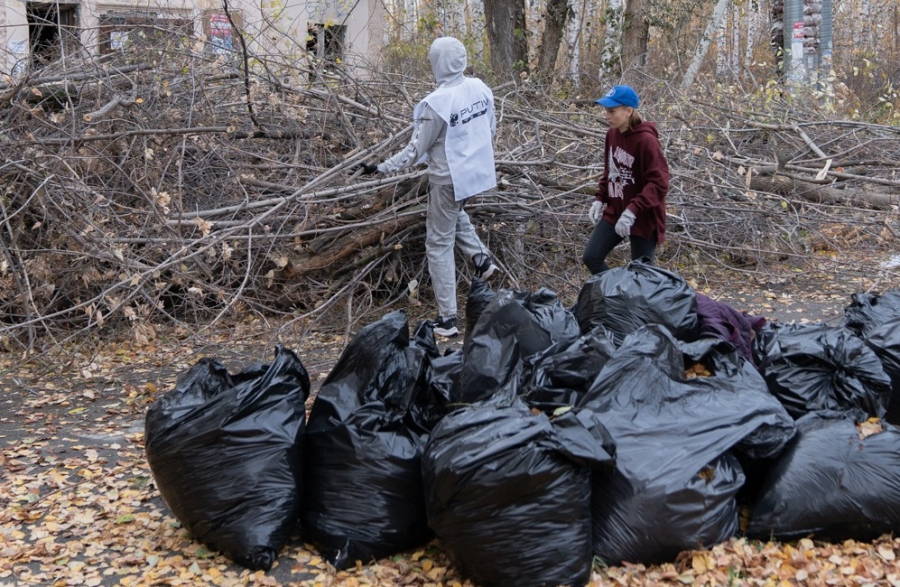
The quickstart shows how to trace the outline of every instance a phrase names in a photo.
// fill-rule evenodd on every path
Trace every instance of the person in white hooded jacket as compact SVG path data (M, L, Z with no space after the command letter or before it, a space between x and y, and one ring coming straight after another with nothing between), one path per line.
M406 148L379 164L363 164L359 166L364 175L394 172L420 162L426 162L430 186L426 218L426 255L439 313L434 321L434 333L449 337L458 335L454 245L458 246L475 267L475 275L487 280L498 271L489 251L479 238L463 206L465 199L497 186L492 140L496 126L493 92L479 79L462 75L467 64L467 52L462 43L453 37L442 37L435 40L430 47L429 58L438 87L416 106L413 113L414 123L412 138Z

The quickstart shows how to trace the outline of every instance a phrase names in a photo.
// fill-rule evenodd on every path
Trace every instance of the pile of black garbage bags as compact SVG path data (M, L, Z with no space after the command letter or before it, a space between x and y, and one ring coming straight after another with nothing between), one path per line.
M229 374L217 359L201 359L146 415L146 453L156 484L167 504L193 537L252 569L268 569L292 535L311 543L338 569L422 546L436 536L460 572L481 586L585 585L596 557L606 564L671 562L680 551L708 547L738 535L767 539L868 540L900 528L900 428L900 305L900 292L854 295L841 325L779 323L748 315L696 292L675 273L637 261L588 280L574 306L567 309L553 291L495 291L477 279L469 289L463 349L441 353L427 321L411 332L405 312L396 311L362 329L347 346L315 398L307 420L305 406L311 383L298 356L279 346L272 361Z

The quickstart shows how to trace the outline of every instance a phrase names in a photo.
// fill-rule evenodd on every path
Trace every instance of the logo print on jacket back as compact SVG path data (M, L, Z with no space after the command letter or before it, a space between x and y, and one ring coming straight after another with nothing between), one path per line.
M457 113L452 113L450 117L449 124L452 127L458 124L465 124L478 117L487 114L488 101L483 99L463 108ZM463 119L460 121L460 116Z

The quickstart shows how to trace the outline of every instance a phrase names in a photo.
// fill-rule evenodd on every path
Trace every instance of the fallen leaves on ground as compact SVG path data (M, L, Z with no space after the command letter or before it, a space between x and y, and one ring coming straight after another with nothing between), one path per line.
M199 350L187 344L187 334L158 337L152 344L109 343L67 368L71 376L53 378L39 375L37 366L24 364L5 371L0 403L0 585L186 585L327 587L331 586L404 585L428 587L474 587L455 570L437 541L423 549L342 571L333 570L312 547L296 537L285 547L269 573L248 571L193 540L166 508L153 482L143 451L143 417L151 401L174 386L175 378L202 356L228 356L235 365L247 364L253 348L254 360L264 360L267 352L229 331ZM659 565L598 566L590 585L688 585L833 586L900 585L900 538L885 536L871 543L826 544L806 539L791 544L734 539L707 549L683 553L675 562ZM307 335L295 345L316 388L336 361L344 342L341 337ZM757 309L762 316L776 302L808 321L818 317L803 313L804 299L789 293L748 295L744 306L736 290L728 302L740 309ZM847 295L826 287L817 289L814 307L835 313L850 300ZM692 374L705 376L699 365Z
M900 539L885 536L871 543L863 543L849 540L839 544L821 543L805 538L793 543L763 542L737 538L705 550L682 553L675 562L649 567L642 565L626 565L606 569L592 580L592 585L693 585L698 586L757 585L767 587L801 585L813 587L838 586L900 586L900 567L895 559L900 549Z

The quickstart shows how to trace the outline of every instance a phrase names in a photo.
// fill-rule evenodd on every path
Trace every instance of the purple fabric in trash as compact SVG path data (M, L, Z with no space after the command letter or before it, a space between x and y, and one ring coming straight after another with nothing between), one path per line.
M723 302L717 301L701 293L696 293L697 309L699 321L700 336L710 336L719 338L732 343L740 354L755 364L752 351L752 342L754 334L760 331L766 322L765 318L751 316L735 309Z

